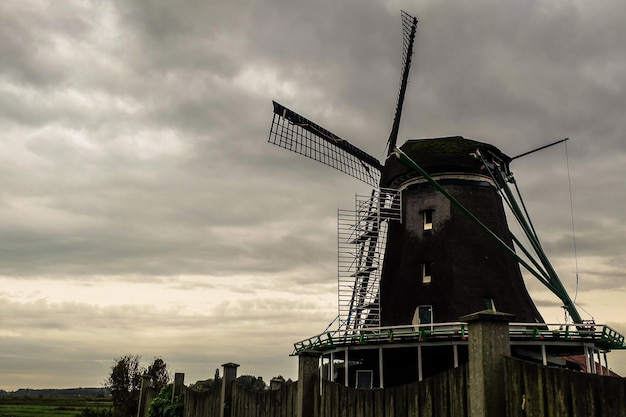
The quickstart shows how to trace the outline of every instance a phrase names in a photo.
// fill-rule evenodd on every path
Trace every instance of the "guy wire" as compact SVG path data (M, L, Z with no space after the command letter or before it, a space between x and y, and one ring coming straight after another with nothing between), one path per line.
M578 292L579 286L579 273L578 266L577 249L575 228L574 213L572 191L568 153L567 142L565 142L565 149L567 169L569 190L570 205L570 209L572 229L573 244L575 261L575 271L576 281L575 294L573 302L575 303L577 299Z

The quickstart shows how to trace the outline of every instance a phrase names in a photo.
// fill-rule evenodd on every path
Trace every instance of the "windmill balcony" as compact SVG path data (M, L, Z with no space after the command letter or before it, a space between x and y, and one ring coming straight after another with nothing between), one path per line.
M609 326L596 324L509 323L509 335L513 356L539 362L547 366L572 367L571 357L578 357L587 359L587 367L578 370L593 372L596 367L596 356L600 364L603 353L606 364L606 353L612 350L626 349L625 337ZM449 322L428 324L365 328L354 330L334 330L305 339L295 343L293 355L314 351L326 355L340 355L349 351L356 354L370 350L423 347L432 350L454 348L454 362L456 366L464 360L463 350L467 348L468 340L471 336L466 322ZM601 364L597 369L603 369ZM608 363L604 369L608 369Z

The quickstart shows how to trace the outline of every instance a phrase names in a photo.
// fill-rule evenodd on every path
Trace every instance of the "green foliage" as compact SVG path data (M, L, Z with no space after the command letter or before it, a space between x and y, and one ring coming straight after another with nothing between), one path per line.
M127 355L114 359L115 363L111 368L111 374L105 382L105 387L109 389L113 402L114 411L112 417L133 417L137 414L139 398L141 390L142 376L144 374L150 375L150 386L158 391L169 382L170 375L166 364L162 358L155 357L153 362L147 369L140 366L140 355Z
M250 375L243 375L235 379L237 383L251 390L256 391L262 391L268 388L267 387L261 376L257 377Z
M115 359L115 363L111 368L111 373L108 379L106 380L105 385L110 391L112 397L114 410L113 417L131 417L136 415L141 386L141 375L143 370L140 366L140 355L126 355Z
M179 395L171 402L173 386L171 383L163 387L151 403L148 412L148 417L183 417L184 401L183 395Z
M167 365L162 358L158 357L154 357L154 361L148 368L146 374L151 375L150 386L158 392L165 386L170 382L170 376L168 368L167 370Z
M112 417L113 413L110 409L99 409L85 408L78 417Z

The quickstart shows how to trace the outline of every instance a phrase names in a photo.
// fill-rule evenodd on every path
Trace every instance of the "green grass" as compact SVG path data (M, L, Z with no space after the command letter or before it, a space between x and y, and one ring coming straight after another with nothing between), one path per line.
M12 405L4 406L0 405L0 416L7 417L34 417L47 416L70 417L75 417L82 412L82 408L78 409L71 407L43 406L45 405Z
M97 409L103 409L108 410L111 406L111 401L105 398L81 397L0 397L0 417L43 417L47 416L64 417L75 417L81 415L84 408Z

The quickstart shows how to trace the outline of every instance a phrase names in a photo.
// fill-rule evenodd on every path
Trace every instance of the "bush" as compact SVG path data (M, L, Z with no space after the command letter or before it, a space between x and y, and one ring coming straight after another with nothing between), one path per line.
M112 412L111 410L103 409L93 409L87 407L87 408L83 409L83 410L79 416L80 417L112 417Z
M184 401L183 395L179 395L171 403L173 384L168 384L161 389L159 393L150 404L148 412L148 417L183 417Z

